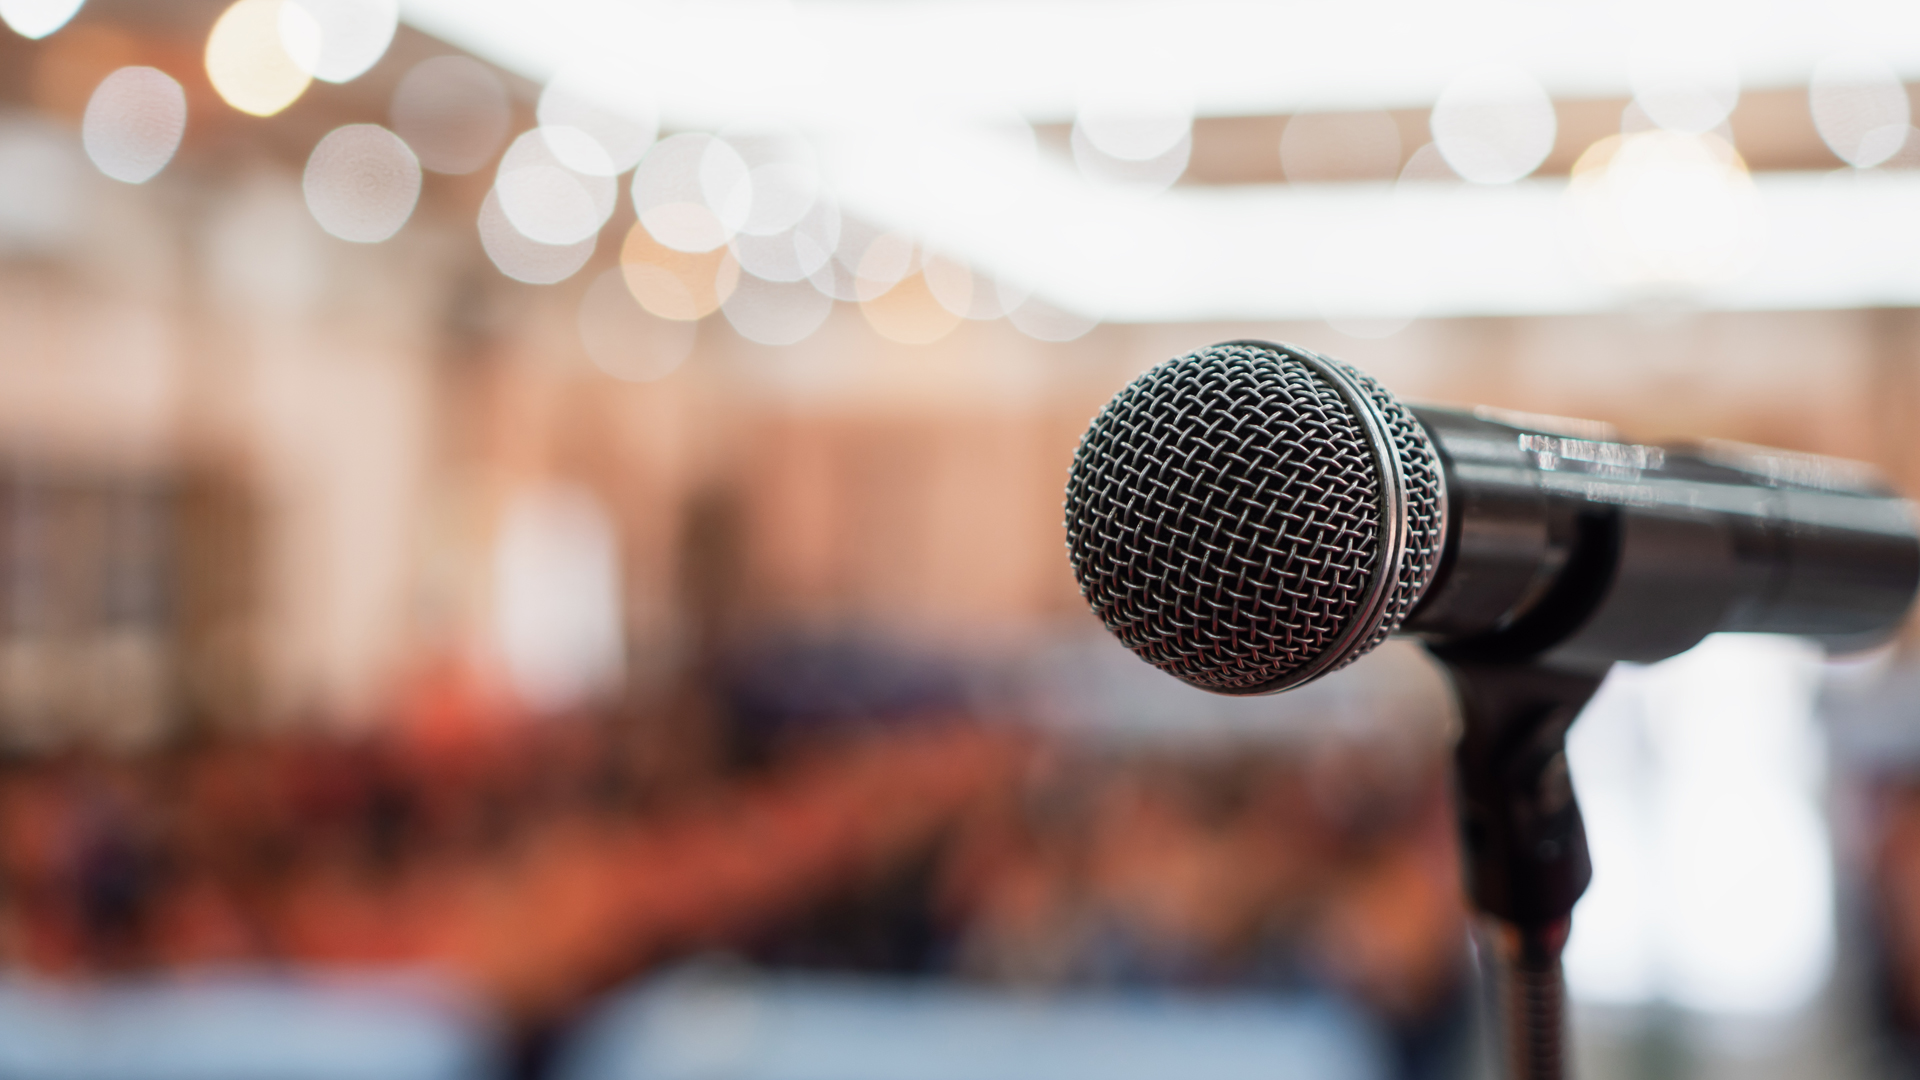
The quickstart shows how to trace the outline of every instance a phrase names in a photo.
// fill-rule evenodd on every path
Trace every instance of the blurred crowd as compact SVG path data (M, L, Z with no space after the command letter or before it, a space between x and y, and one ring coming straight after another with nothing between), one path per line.
M1443 761L1356 745L1159 750L1060 742L1013 718L934 709L752 734L754 752L689 749L689 736L731 710L682 703L526 721L455 723L442 704L370 735L203 736L134 757L77 748L0 768L0 964L65 978L241 965L428 965L454 974L530 1032L559 1026L597 995L669 960L718 952L774 968L938 975L1020 987L1252 989L1345 996L1403 1032L1411 1062L1446 1052L1460 1036L1466 953Z

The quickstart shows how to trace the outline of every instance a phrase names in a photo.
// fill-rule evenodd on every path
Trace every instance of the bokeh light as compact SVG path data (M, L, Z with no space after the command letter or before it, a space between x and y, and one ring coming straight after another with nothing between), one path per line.
M989 289L985 279L976 277L972 312L971 317L979 319L997 318L1010 315L1028 303L1032 296L1031 289L1006 279L995 280Z
M506 86L490 67L468 57L450 55L428 59L413 66L395 89L389 112L394 130L411 146L424 168L443 174L464 175L483 167L499 150L509 132L511 113Z
M1739 70L1729 55L1711 43L1682 43L1664 42L1658 45L1648 44L1635 50L1628 63L1635 103L1654 124L1669 130L1698 134L1709 131L1724 123L1738 102L1740 93Z
M358 124L340 127L323 138L310 155L302 182L308 208L323 229L341 239L362 243L381 242L396 233L411 216L421 190L422 174L418 161L402 139L378 125Z
M844 263L836 254L809 276L809 282L822 294L836 300L854 302L860 299L859 283L855 271Z
M205 55L207 74L216 91L234 109L257 116L273 116L298 100L313 79L307 69L315 65L311 58L304 67L291 55L285 41L294 38L311 44L313 56L318 54L318 28L302 9L284 12L288 0L238 0L221 15L209 34ZM289 29L283 38L283 18Z
M734 237L729 245L745 270L765 280L780 282L805 280L821 272L833 259L841 238L842 220L837 205L829 199L816 199L805 215L787 231L768 235L756 235L744 232Z
M1044 342L1062 343L1078 339L1091 331L1098 323L1097 319L1069 311L1034 297L1030 297L1009 312L1007 317L1015 327L1028 336Z
M826 260L808 277L816 289L836 300L854 302L865 298L858 273L862 258L882 231L862 220L850 217L841 217L838 240L831 257Z
M577 316L577 326L583 347L598 369L622 381L641 382L657 380L677 369L692 352L698 331L697 323L663 319L642 310L627 286L622 270L615 268L599 274L583 294Z
M1618 134L1629 135L1664 128L1645 111L1638 99L1631 102L1622 110Z
M1430 121L1434 142L1450 167L1463 178L1479 184L1504 184L1524 178L1538 168L1552 148L1558 127L1553 104L1537 81L1515 68L1486 67L1465 72L1452 81L1433 107Z
M1288 120L1279 143L1280 160L1287 179L1294 182L1389 180L1398 176L1402 165L1402 143L1399 127L1391 115L1381 110L1344 113L1301 113Z
M861 310L867 321L880 336L897 343L915 345L930 344L945 337L959 325L961 318L941 304L932 293L923 274L914 272L901 278L890 287L861 301Z
M1397 180L1401 183L1459 182L1463 179L1449 164L1437 145L1431 141L1419 147L1409 156L1400 171Z
M969 317L973 311L976 292L991 292L990 283L976 281L975 276L964 262L942 255L930 254L923 261L922 271L929 291L940 305L951 313L963 318Z
M82 124L82 140L89 158L106 176L128 183L142 183L158 174L169 163L181 142L187 119L187 104L182 86L167 74L152 67L134 66L118 69L101 82L89 100Z
M596 247L597 234L572 244L550 245L529 239L510 222L500 204L497 191L489 191L482 204L478 219L478 231L484 249L499 270L508 277L531 284L552 284L569 278L584 266Z
M630 229L621 250L621 267L628 289L645 310L663 318L686 321L697 320L719 309L741 281L740 265L727 248L721 247L705 252L687 252L663 245L640 221Z
M856 265L855 293L858 299L864 301L881 296L919 268L919 251L912 237L900 232L885 232L872 236L862 251Z
M1081 89L1070 140L1073 157L1083 176L1092 182L1155 191L1171 185L1184 173L1191 150L1191 133L1195 109L1192 88L1179 78L1179 73L1149 64L1090 75L1091 81Z
M281 44L307 74L330 83L345 83L365 73L385 55L398 26L398 0L284 0L280 13Z
M1909 170L1920 169L1920 138L1915 138L1917 129L1910 127L1899 151L1880 163L1877 167L1884 170Z
M1905 144L1910 124L1910 105L1906 90L1897 75L1877 57L1850 53L1825 59L1813 71L1809 91L1812 116L1821 138L1839 159L1857 168L1870 168L1893 157Z
M1183 132L1173 144L1159 155L1145 159L1117 158L1098 148L1077 124L1070 135L1070 145L1075 163L1084 179L1099 185L1124 188L1147 194L1158 192L1172 186L1184 174L1190 159L1192 147L1191 132Z
M597 152L582 150L576 138L551 139L554 151L565 165L581 173L614 176L633 168L656 139L659 126L658 109L649 96L636 90L605 86L575 70L556 77L543 88L537 107L537 117L543 130L580 132L590 140Z
M514 140L502 157L495 184L502 208L515 228L537 242L553 245L575 244L594 235L609 218L617 200L617 188L603 151L578 129L538 129L525 132ZM582 172L569 167L553 149L555 143L571 144L569 157L593 157L600 171Z
M731 145L714 136L698 132L672 136L653 145L636 169L632 186L633 204L641 222L659 242L675 250L692 253L709 252L724 245L747 225L753 210L753 178L745 161Z
M1569 190L1604 273L1616 281L1639 286L1704 286L1731 279L1754 263L1764 239L1764 220L1758 194L1740 156L1717 135L1651 131L1605 139L1588 150L1576 164Z
M1083 90L1073 126L1090 147L1111 158L1125 161L1144 162L1163 156L1189 134L1194 116L1192 90L1173 81L1171 73L1134 70L1104 80Z
M822 179L818 160L810 144L798 133L786 128L767 125L751 125L726 129L719 137L738 154L748 169L751 188L751 208L739 231L746 235L769 236L788 231L803 220L821 195Z
M763 345L780 346L795 344L814 333L831 313L835 301L805 282L771 282L743 273L734 290L722 303L722 310L728 322L743 338Z
M972 320L990 320L1004 317L1027 300L1027 293L1023 290L1004 285L977 273L959 259L937 254L929 254L922 259L921 270L929 290L941 305L956 315Z
M83 7L84 0L0 0L0 19L17 34L30 39L43 38L64 26Z

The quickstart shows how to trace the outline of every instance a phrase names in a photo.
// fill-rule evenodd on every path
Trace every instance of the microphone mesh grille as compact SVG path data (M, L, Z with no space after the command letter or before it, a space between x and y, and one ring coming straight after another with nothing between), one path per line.
M1366 429L1336 387L1304 362L1280 350L1235 343L1206 349L1155 367L1117 395L1095 419L1076 452L1067 490L1066 519L1070 560L1083 594L1108 629L1142 658L1191 684L1220 691L1247 691L1270 685L1320 658L1357 617L1378 557L1382 514L1380 477ZM1396 615L1402 616L1425 588L1438 535L1429 539L1426 569ZM1394 616L1382 622L1382 636L1400 623ZM1438 522L1438 494L1434 485L1431 519Z

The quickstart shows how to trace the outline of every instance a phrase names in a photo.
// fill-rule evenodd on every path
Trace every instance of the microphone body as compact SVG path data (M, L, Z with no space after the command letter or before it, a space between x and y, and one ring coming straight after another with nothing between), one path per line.
M1714 631L1770 632L1806 636L1840 652L1878 644L1897 630L1920 588L1920 546L1912 508L1859 464L1721 442L1656 447L1621 441L1600 425L1497 413L1414 407L1443 464L1449 515L1441 566L1431 587L1402 627L1457 657L1583 666L1614 661L1653 661L1683 652Z

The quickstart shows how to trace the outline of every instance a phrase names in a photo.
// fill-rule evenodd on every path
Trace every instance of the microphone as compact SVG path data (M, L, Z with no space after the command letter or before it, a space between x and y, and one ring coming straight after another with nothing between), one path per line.
M1654 447L1623 441L1606 425L1495 412L1408 407L1354 367L1294 346L1236 340L1157 365L1116 395L1092 422L1073 459L1065 503L1068 554L1083 595L1107 628L1140 657L1196 687L1232 695L1285 691L1352 663L1396 631L1417 634L1448 672L1463 720L1453 754L1464 885L1476 908L1505 925L1494 942L1503 966L1511 1076L1533 1080L1563 1076L1560 958L1574 905L1592 878L1590 855L1564 752L1566 731L1615 661L1652 661L1682 652L1716 630L1801 634L1843 651L1882 642L1899 628L1920 589L1920 543L1912 507L1859 464L1728 443Z
M1106 628L1143 659L1196 687L1231 695L1281 692L1346 666L1398 631L1419 635L1441 659L1602 672L1611 661L1652 661L1682 652L1717 630L1803 634L1839 651L1879 644L1898 630L1920 589L1920 543L1912 507L1857 463L1726 443L1656 446L1621 441L1605 424L1405 405L1357 368L1294 346L1239 340L1200 350L1150 369L1112 399L1086 431L1072 464L1065 503L1069 559L1083 595Z

